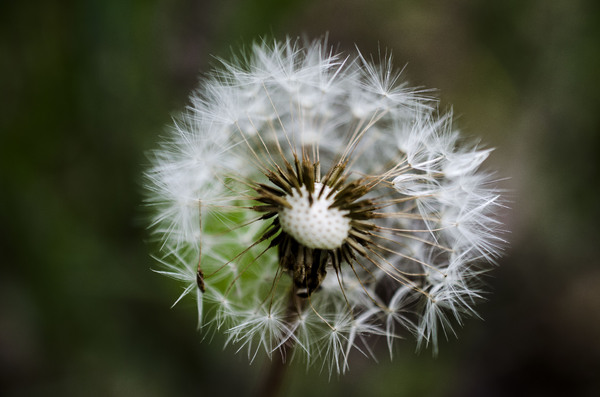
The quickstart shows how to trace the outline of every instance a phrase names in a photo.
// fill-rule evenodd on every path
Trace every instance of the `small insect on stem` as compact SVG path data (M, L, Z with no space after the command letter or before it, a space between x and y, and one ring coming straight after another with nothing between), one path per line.
M198 287L203 294L205 291L204 276L203 272L200 267L200 263L199 261L198 269L196 275L196 282Z
M201 292L205 294L204 274L201 268L202 256L202 243L201 239L202 233L201 235L202 229L202 202L200 199L198 202L199 224L199 234L198 239L199 245L198 243L199 249L199 257L196 275L196 283Z

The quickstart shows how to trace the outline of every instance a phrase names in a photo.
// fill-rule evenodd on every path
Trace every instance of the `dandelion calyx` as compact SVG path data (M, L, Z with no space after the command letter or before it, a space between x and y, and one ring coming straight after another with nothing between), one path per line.
M377 203L369 199L362 198L369 190L366 181L361 179L349 182L344 161L337 162L322 179L319 164L303 153L303 160L299 161L297 156L293 156L295 166L285 159L285 172L281 167L265 172L266 176L275 186L258 184L255 188L257 194L256 201L263 204L253 207L257 211L265 213L263 219L276 218L265 231L261 240L272 239L269 247L277 247L280 268L290 274L293 280L295 294L301 298L307 298L320 287L326 276L328 267L332 267L338 276L343 266L355 262L357 255L364 255L366 247L371 243L369 233L376 226L369 221L377 207Z

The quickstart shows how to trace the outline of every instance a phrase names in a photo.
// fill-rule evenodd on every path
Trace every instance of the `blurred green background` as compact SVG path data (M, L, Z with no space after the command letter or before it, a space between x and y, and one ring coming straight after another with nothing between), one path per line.
M169 308L181 289L177 284L152 273L142 207L141 178L146 162L144 152L154 147L171 116L184 107L201 71L208 71L214 61L209 54L223 56L260 35L319 37L329 31L330 42L352 51L355 42L365 53L377 53L378 47L391 49L412 85L439 88L443 106L453 106L463 132L497 148L487 165L501 176L513 209L502 214L512 244L489 280L490 300L479 307L483 320L471 319L459 332L459 340L442 341L440 357L433 359L429 351L414 354L415 341L402 341L393 362L388 359L384 342L377 345L379 363L355 355L349 375L329 378L327 374L295 364L283 387L289 396L595 396L600 394L600 165L600 2L593 0L442 0L434 1L350 0L62 1L5 1L0 4L0 394L4 396L211 396L251 394L265 368L261 361L249 366L245 355L223 347L221 337L198 334L193 301Z

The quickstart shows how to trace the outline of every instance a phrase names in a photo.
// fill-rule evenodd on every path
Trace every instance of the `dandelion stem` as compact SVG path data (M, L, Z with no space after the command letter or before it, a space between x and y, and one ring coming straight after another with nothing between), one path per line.
M293 348L294 338L288 338L287 342L279 347L273 354L271 360L267 362L268 368L266 368L263 378L257 389L255 396L260 397L276 397L282 394L282 387L287 368L289 367L289 362L286 361L286 351ZM286 312L286 321L289 329L293 329L293 325L296 321L302 311L305 301L297 296L297 288L294 286L290 291L288 298L288 302Z
M287 367L290 365L285 362L284 356L281 354L275 354L271 361L268 362L269 366L259 387L255 396L260 397L276 397L280 395L282 390L281 388Z

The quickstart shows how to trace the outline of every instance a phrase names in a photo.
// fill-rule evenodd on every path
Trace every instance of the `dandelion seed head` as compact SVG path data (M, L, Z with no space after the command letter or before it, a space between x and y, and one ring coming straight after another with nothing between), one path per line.
M305 44L288 40L256 43L247 53L233 57L208 74L190 98L189 107L176 118L160 146L150 154L151 165L145 174L153 235L159 242L159 273L183 283L183 291L176 301L191 296L196 298L200 326L224 333L227 342L253 359L261 352L269 356L278 352L331 372L347 372L351 350L373 357L372 340L384 337L391 357L397 340L413 334L419 347L430 346L437 353L439 336L455 335L454 326L462 324L463 317L476 315L475 305L482 295L480 279L498 256L504 243L501 224L496 214L503 203L492 174L481 169L492 150L463 140L454 124L452 112L440 113L430 91L409 86L386 53L376 61L361 54L339 54L321 40Z

